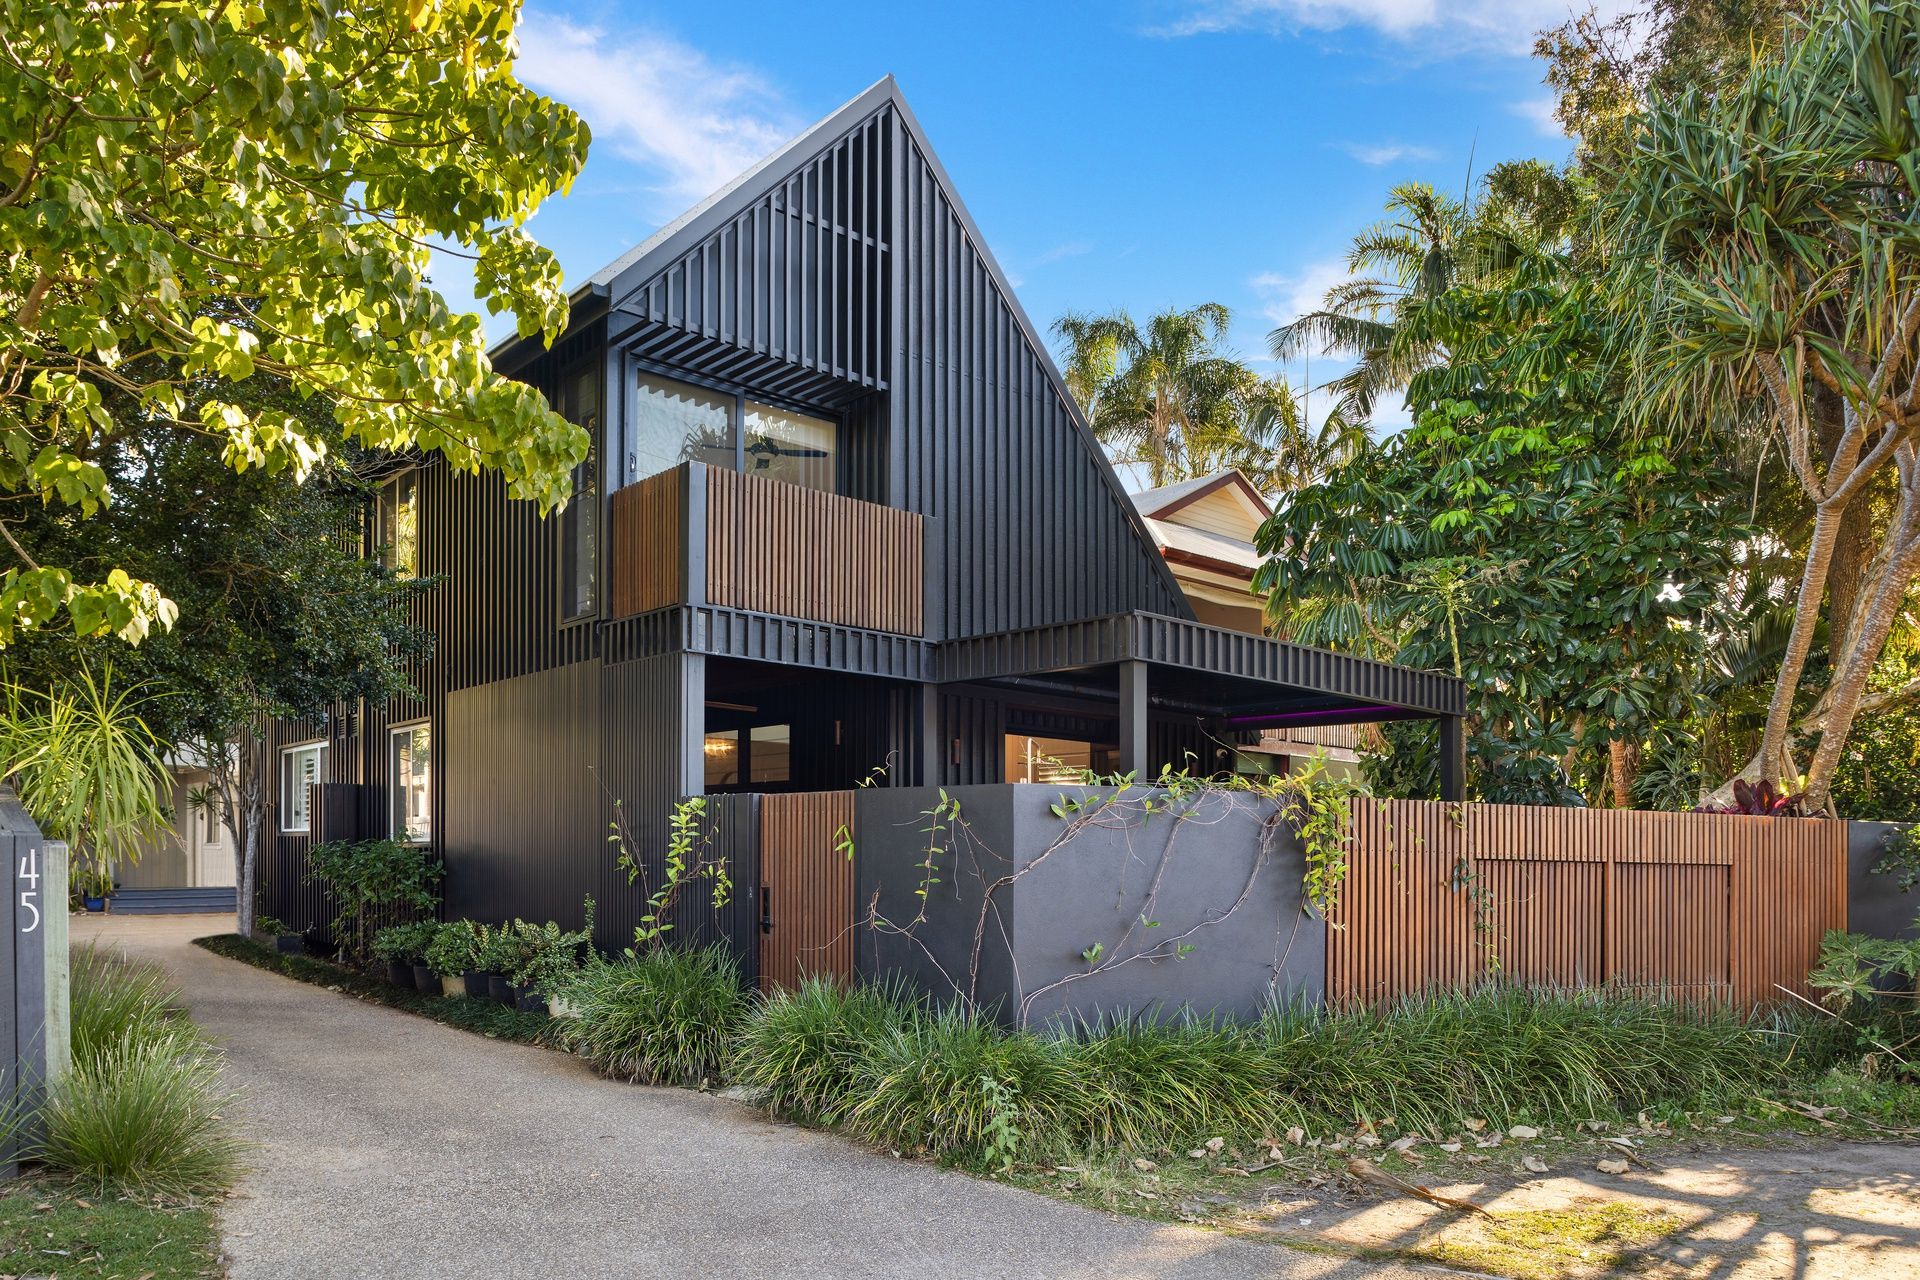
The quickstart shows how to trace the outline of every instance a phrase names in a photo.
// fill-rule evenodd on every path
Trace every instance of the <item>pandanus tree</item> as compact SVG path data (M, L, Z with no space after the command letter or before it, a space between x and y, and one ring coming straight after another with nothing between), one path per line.
M1284 382L1263 378L1223 348L1231 312L1221 303L1204 303L1191 308L1162 311L1142 326L1122 310L1103 315L1069 313L1055 322L1052 332L1065 344L1064 377L1097 436L1118 463L1142 466L1155 487L1234 466L1264 489L1285 484L1291 474L1314 461L1298 449L1312 446L1313 435L1303 430L1299 410Z
M1634 135L1625 170L1607 205L1607 228L1615 308L1630 328L1631 404L1654 431L1755 416L1782 449L1814 518L1797 585L1795 620L1774 683L1759 749L1741 776L1804 792L1808 810L1823 811L1852 724L1869 698L1869 681L1920 568L1920 168L1920 0L1841 0L1798 27L1784 49L1725 92L1654 96ZM1827 685L1809 707L1802 686L1827 600L1832 669ZM1869 553L1835 577L1836 552L1849 525L1867 533ZM1876 490L1886 495L1884 518L1862 520ZM1816 739L1803 776L1796 745L1802 736Z

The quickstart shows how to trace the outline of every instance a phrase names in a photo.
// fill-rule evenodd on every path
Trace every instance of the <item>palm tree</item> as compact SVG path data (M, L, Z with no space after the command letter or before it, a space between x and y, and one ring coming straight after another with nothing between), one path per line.
M1309 438L1290 390L1280 379L1265 379L1222 349L1231 314L1223 304L1207 302L1185 310L1170 309L1153 316L1142 329L1124 310L1099 316L1071 312L1055 322L1051 331L1067 345L1063 372L1069 388L1116 464L1144 466L1154 488L1228 467L1240 468L1260 488L1297 482L1304 456L1287 454L1287 445Z
M1328 419L1353 429L1367 425L1381 396L1404 389L1414 374L1445 357L1443 347L1402 322L1419 299L1441 293L1454 281L1472 214L1464 202L1441 195L1426 183L1403 183L1392 188L1386 206L1389 217L1356 235L1345 263L1355 278L1331 287L1320 308L1270 332L1269 346L1276 359L1289 360L1317 351L1356 359L1354 368L1323 385L1336 397Z

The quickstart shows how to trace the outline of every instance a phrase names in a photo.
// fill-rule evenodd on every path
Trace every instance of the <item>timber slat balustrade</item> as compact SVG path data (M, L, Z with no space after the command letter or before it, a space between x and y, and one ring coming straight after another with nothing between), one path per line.
M615 616L625 616L652 611L685 601L682 573L684 467L652 475L617 490L612 497L612 608Z
M1493 977L1534 985L1623 989L1750 1006L1810 995L1806 980L1826 931L1846 928L1846 823L1823 820L1365 799L1355 799L1347 874L1328 934L1327 995L1336 1004L1376 1001L1436 988L1464 988Z
M923 635L924 520L918 514L715 467L683 466L624 487L613 496L613 607L615 616L627 616L687 601L682 575L686 484L705 484L705 604L904 635Z
M767 794L760 797L759 857L763 928L759 952L761 988L796 988L804 976L821 976L847 980L853 973L854 892L852 862L840 846L843 829L850 836L854 817L853 791Z

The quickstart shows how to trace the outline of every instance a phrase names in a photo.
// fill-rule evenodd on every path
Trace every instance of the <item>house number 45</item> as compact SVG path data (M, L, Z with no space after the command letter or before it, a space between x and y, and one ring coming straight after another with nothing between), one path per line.
M38 879L38 849L31 849L21 855L18 873L17 882L26 886L19 891L19 904L23 911L30 913L30 921L19 932L31 933L37 930L41 922L41 914L36 902Z

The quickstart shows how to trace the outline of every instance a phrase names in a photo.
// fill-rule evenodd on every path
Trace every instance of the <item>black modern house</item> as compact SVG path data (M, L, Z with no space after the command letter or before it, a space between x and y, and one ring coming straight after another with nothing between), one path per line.
M278 786L262 907L297 924L316 913L300 869L311 840L388 834L429 844L446 859L449 915L578 921L583 895L595 896L603 942L628 938L641 901L612 864L608 827L618 816L648 857L659 857L671 808L683 797L1043 780L1050 760L1112 772L1225 771L1264 728L1431 718L1441 738L1445 793L1461 795L1463 686L1453 679L1200 623L891 77L886 78L590 279L573 294L571 326L554 347L514 340L495 351L496 367L537 387L595 442L565 512L543 520L493 476L457 476L433 459L389 482L367 544L441 584L414 606L436 647L412 674L417 696L270 727L263 746ZM754 902L753 870L742 869L740 898Z

